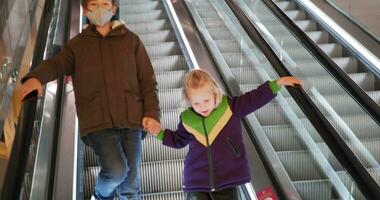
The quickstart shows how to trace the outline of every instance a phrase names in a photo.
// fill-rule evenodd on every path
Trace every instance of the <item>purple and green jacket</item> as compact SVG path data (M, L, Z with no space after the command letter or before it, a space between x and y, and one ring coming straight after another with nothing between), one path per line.
M241 119L251 113L268 103L275 97L280 88L275 81L268 81L255 89L237 97L230 97L224 96L220 104L209 116L205 117L197 114L191 107L181 113L180 122L176 131L167 129L160 132L157 136L158 139L162 140L164 145L175 148L182 148L189 144L189 150L184 163L184 183L183 188L185 192L191 192L196 191L201 192L216 191L237 186L245 183L250 182L250 172L242 137Z

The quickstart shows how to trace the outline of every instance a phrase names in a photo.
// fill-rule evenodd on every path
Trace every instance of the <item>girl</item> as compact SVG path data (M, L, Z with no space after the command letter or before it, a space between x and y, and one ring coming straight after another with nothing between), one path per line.
M289 86L300 85L300 81L292 77L284 77L274 81L267 81L256 89L237 97L231 97L223 96L220 88L210 75L202 70L193 70L186 77L184 82L183 93L185 99L191 107L182 112L180 118L180 122L176 131L168 130L160 130L159 124L150 124L148 130L154 134L157 134L157 138L163 141L163 144L175 148L182 148L189 144L189 150L184 163L184 190L187 194L187 200L204 199L227 199L229 200L238 199L236 186L250 182L250 172L242 137L241 119L251 113L263 106L272 100L283 85Z

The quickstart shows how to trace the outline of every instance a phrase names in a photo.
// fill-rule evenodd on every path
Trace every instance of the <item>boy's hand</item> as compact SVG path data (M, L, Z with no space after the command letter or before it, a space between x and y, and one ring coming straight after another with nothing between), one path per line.
M297 78L290 76L286 76L288 77L282 77L277 80L277 84L280 86L302 86L302 84L300 80L296 79Z
M38 79L34 78L29 78L22 84L19 90L20 97L20 101L24 101L22 100L30 93L35 90L37 90L39 98L40 97L41 97L43 93L42 85L40 81Z
M142 121L143 128L148 132L152 134L156 135L160 132L161 128L161 126L159 122L152 118L146 117L144 117Z

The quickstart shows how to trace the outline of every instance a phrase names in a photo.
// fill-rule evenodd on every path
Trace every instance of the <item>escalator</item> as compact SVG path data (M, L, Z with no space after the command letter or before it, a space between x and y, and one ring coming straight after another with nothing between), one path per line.
M311 125L294 101L286 92L282 92L283 97L277 97L279 101L275 101L255 112L258 121L270 142L292 183L302 199L333 199L346 198L365 199L345 170L329 149L317 132ZM380 139L379 126L342 88L315 60L312 56L306 55L304 49L291 48L285 40L286 34L273 31L279 34L271 36L283 42L278 42L283 48L281 59L287 63L290 71L304 82L304 86L311 98L330 122L346 141L348 145L364 164L374 179L379 183L380 179L379 163L379 145ZM240 23L234 16L224 2L215 0L198 0L191 3L190 7L194 6L192 16L198 15L197 26L204 36L206 41L212 41L208 48L213 49L222 56L217 59L224 59L221 63L226 62L243 92L254 88L265 80L262 75L264 69L269 77L276 78L268 61L260 54L260 50L253 44L249 44L250 38L243 33L242 29L235 25ZM270 28L277 29L279 24L272 24L266 25L265 17L273 17L270 11L263 6L253 5L258 2L246 1L250 8L255 8L256 19L272 33ZM375 76L370 73L349 74L366 91L375 90ZM298 117L296 121L288 116L291 111ZM376 92L369 92L374 99L378 98ZM337 55L333 48L330 48L332 55ZM282 109L284 104L292 110ZM300 131L300 125L306 129ZM310 56L313 61L307 60Z
M288 91L283 89L277 98L269 104L249 116L247 121L255 125L248 132L263 141L267 141L269 145L261 146L275 156L270 161L279 174L284 175L282 182L290 182L293 188L288 188L289 193L296 192L293 197L305 199L346 199L352 197L356 199L365 199L353 181L322 139L317 131L291 96ZM151 59L157 77L159 101L162 114L161 121L163 127L172 129L176 129L181 111L182 99L181 88L183 78L191 66L179 41L168 8L168 1L154 0L120 0L120 19L126 23L126 27L137 34L142 40ZM238 91L234 95L253 89L268 79L275 80L278 76L271 64L240 25L239 21L223 1L215 0L198 0L194 1L186 1L190 12L208 47L221 74L227 83L236 83ZM374 158L368 161L368 155L362 155L363 151L356 151L375 179L380 183L380 174L376 165L379 160L379 126L358 107L332 78L325 73L318 71L320 66L303 64L304 68L302 73L293 73L304 80L304 88L311 91L311 87L317 88L319 92L342 120L349 124L351 130ZM185 199L182 190L182 178L183 160L188 149L173 149L163 146L160 141L149 135L143 141L141 174L142 182L142 199ZM84 151L84 157L78 158L84 168L83 179L83 195L78 199L90 199L97 175L100 169L95 156L91 149L81 144ZM312 98L339 132L345 132L328 109L322 105L318 98L310 93ZM364 79L370 75L359 78L362 87L373 84ZM350 146L355 150L355 145L349 137L344 136ZM285 57L294 58L291 49L287 49ZM320 76L311 76L314 72ZM297 68L291 72L299 72Z

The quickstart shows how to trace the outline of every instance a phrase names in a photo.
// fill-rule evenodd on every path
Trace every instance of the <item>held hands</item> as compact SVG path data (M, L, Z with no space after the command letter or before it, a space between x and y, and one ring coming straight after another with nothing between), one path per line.
M38 79L34 78L29 78L22 84L19 90L19 97L21 102L29 93L30 93L35 90L37 90L39 98L40 97L41 97L43 93L42 85L40 81Z
M293 86L291 87L298 86L302 86L302 85L301 81L296 78L291 76L286 76L288 77L282 77L277 80L277 84L280 86Z
M154 134L152 135L157 135L160 131L161 130L161 126L159 122L152 118L146 117L144 117L142 121L143 128L149 133Z

